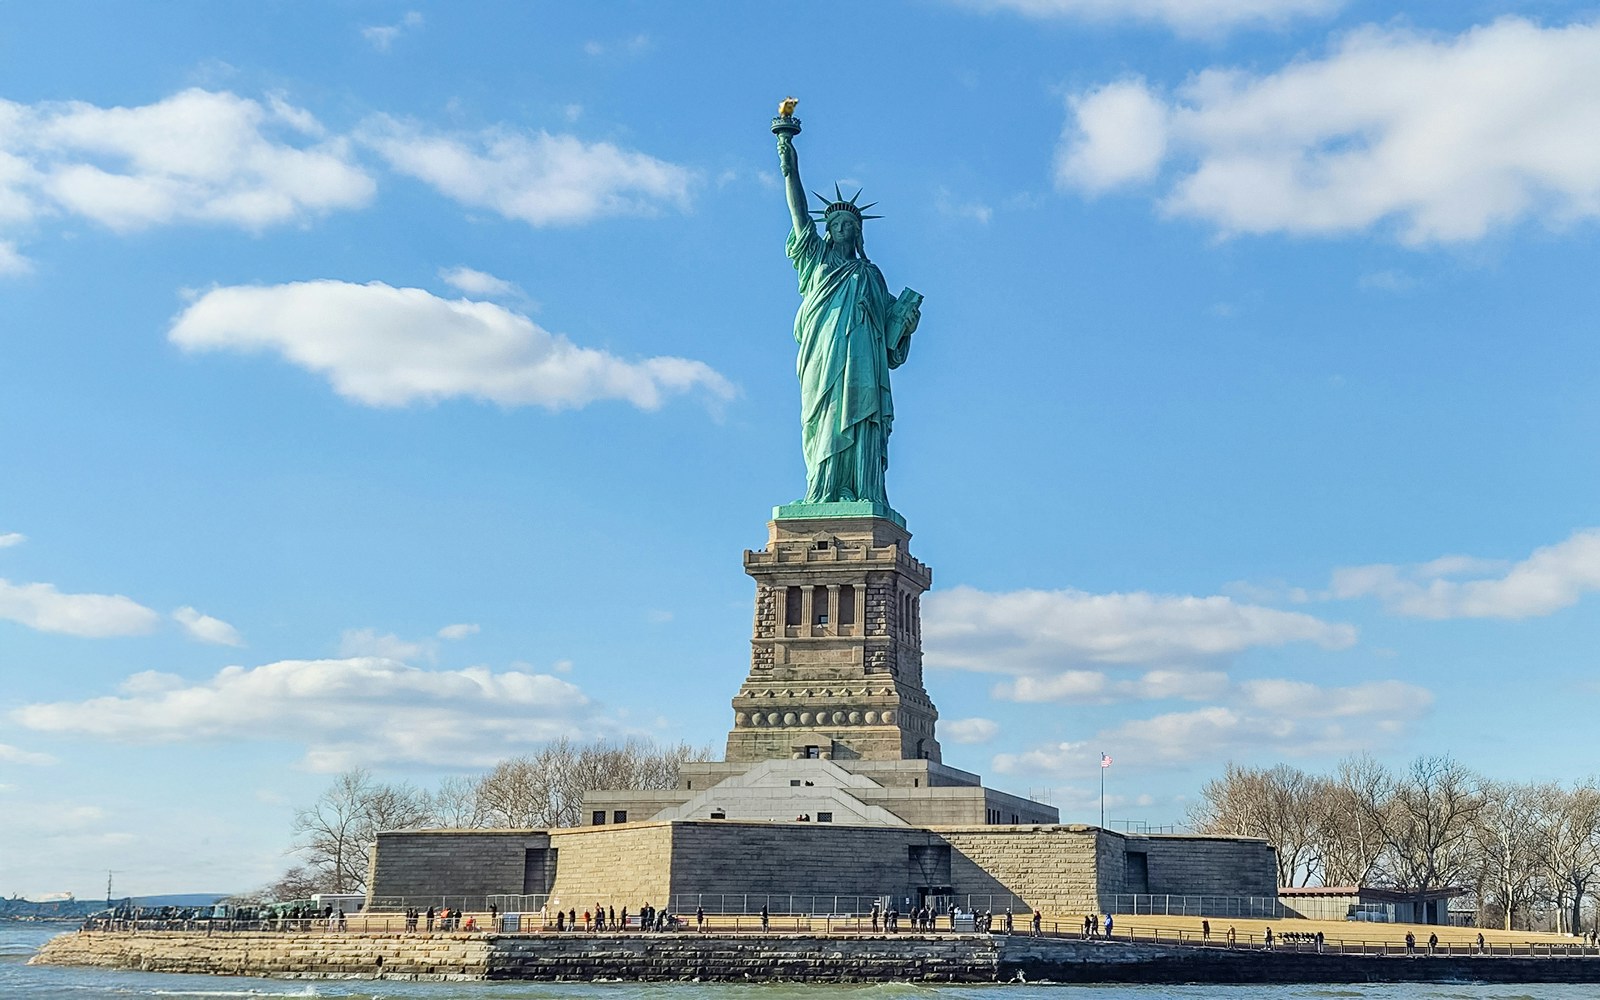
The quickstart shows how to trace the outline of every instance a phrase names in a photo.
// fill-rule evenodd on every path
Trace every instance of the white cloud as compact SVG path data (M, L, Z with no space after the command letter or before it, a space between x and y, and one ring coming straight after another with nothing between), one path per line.
M929 595L924 621L928 663L932 666L1036 676L1067 676L1069 671L1090 665L1173 667L1214 662L1255 647L1272 647L1308 641L1329 650L1348 647L1357 639L1353 626L1326 622L1309 615L1240 603L1226 597L1165 596L1141 592L1098 595L1074 590L1047 591L1029 590L993 594L962 586Z
M941 187L936 193L935 207L939 212L953 218L970 220L986 226L992 219L994 210L988 205L979 201L961 202L948 189Z
M415 11L406 13L399 21L391 25L368 26L361 29L361 36L378 51L387 52L396 40L406 32L420 27L424 22L423 14Z
M1128 721L1096 733L1092 742L1064 743L996 756L993 767L1002 773L1079 774L1091 772L1099 749L1104 749L1120 762L1165 765L1193 762L1217 763L1242 755L1318 757L1344 754L1391 742L1433 705L1433 694L1422 687L1391 680L1327 687L1300 681L1271 679L1250 681L1233 686L1220 697L1222 703Z
M425 670L375 656L326 660L284 660L256 667L228 666L206 681L138 683L118 694L79 701L28 705L14 711L11 719L30 729L122 743L173 743L266 739L305 743L305 765L316 771L336 771L355 764L487 766L520 748L561 735L577 736L612 728L577 686L549 675L475 667L450 671Z
M1170 100L1139 80L1114 84L1075 97L1061 151L1060 183L1092 192L1153 177L1153 159L1172 167L1162 208L1171 215L1206 220L1228 233L1340 234L1393 225L1406 244L1462 242L1530 217L1554 227L1600 216L1600 22L1547 28L1509 16L1451 37L1369 27L1350 34L1325 58L1300 60L1268 75L1216 68L1194 76ZM1112 113L1119 107L1136 110L1121 122Z
M995 755L992 761L992 767L996 772L1004 774L1030 773L1049 774L1064 774L1085 768L1092 755L1085 742L1062 742L1019 753L1003 753Z
M382 156L394 171L422 180L449 197L469 206L486 208L535 226L571 224L607 216L653 214L664 208L687 209L697 177L693 170L604 142L587 143L575 137L544 132L524 133L501 127L468 137L429 133L416 123L380 116L369 121L362 131L363 141Z
M1167 151L1168 110L1141 79L1110 84L1068 99L1070 114L1057 155L1055 174L1058 183L1095 193L1128 183L1149 180L1157 175Z
M1216 671L1160 670L1149 671L1137 679L1114 679L1099 671L1069 670L1049 677L1022 676L997 685L992 692L995 697L1020 702L1064 701L1101 704L1127 700L1162 700L1167 699L1210 700L1228 689L1228 675Z
M990 742L999 733L1000 727L994 720L978 717L972 718L943 721L939 723L938 730L941 738L955 743L974 745Z
M1004 10L1039 19L1068 18L1093 22L1137 21L1158 23L1185 35L1210 35L1231 28L1253 26L1276 26L1296 17L1329 15L1342 7L1345 0L963 0L967 5L990 10Z
M481 627L476 623L460 623L445 626L437 632L439 638L447 640L459 640L481 632Z
M450 286L467 295L504 298L522 296L522 291L518 286L511 282L488 273L463 266L439 270L439 276Z
M0 578L0 620L10 620L40 631L91 637L123 636L144 634L153 631L160 622L160 614L122 595L80 594L62 594L50 583L15 584Z
M1478 618L1520 619L1548 615L1578 602L1584 594L1600 590L1600 528L1580 529L1562 542L1541 548L1508 568L1504 562L1453 555L1415 566L1380 564L1335 569L1329 596L1340 599L1375 597L1392 613L1431 619ZM1479 579L1457 579L1478 574Z
M1237 702L1131 721L1100 734L1096 738L1108 746L1128 746L1143 759L1159 762L1221 761L1239 753L1305 757L1342 755L1391 741L1432 705L1433 695L1425 689L1398 681L1381 681L1345 687L1326 687L1289 680L1266 680L1241 684Z
M1394 269L1386 269L1361 275L1357 285L1364 290L1398 293L1409 291L1417 285L1416 279L1402 271Z
M649 50L653 44L651 38L647 34L639 33L624 39L612 42L604 42L597 40L586 41L583 47L585 54L595 57L616 53L628 56L636 56Z
M429 640L412 641L404 640L393 634L379 633L373 628L345 630L341 635L338 654L342 657L365 657L404 661L422 660L431 661L437 657L437 647Z
M18 251L14 242L0 239L0 275L19 275L31 273L33 266L30 260L24 256Z
M38 752L26 751L12 745L0 743L0 763L33 766L46 766L58 763L58 759L49 754Z
M578 407L600 400L621 399L647 411L659 407L666 395L696 391L715 400L729 399L735 391L728 381L702 362L664 355L631 362L600 350L579 347L564 337L544 330L525 316L493 303L443 299L421 289L322 280L271 286L235 286L210 289L182 311L168 333L172 342L188 350L269 350L302 367L325 376L340 395L370 406L396 406L465 396L509 406L538 405L554 410Z
M252 230L366 204L376 190L373 181L352 159L348 140L326 138L312 114L275 98L264 104L229 93L190 89L145 106L104 108L81 102L45 103L31 106L0 100L0 224L20 224L48 214L68 212L122 232L176 222L200 222L236 225ZM0 249L0 263L20 260L8 243Z
M188 635L203 642L237 647L244 644L241 635L231 624L211 616L201 613L192 607L185 606L177 609L172 613L172 618L180 624Z
M0 534L0 548L12 547L21 544L26 540L26 536L20 533L14 532Z

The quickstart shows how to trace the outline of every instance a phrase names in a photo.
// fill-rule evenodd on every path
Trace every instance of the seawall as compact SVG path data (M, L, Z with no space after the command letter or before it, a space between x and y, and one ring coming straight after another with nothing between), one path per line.
M588 981L594 979L853 982L898 981L972 983L1016 981L1261 984L1395 982L1600 983L1600 957L1421 957L1323 954L1014 936L958 935L861 936L718 934L567 934L561 935L264 933L68 932L49 941L32 962L171 972L299 978L498 979Z

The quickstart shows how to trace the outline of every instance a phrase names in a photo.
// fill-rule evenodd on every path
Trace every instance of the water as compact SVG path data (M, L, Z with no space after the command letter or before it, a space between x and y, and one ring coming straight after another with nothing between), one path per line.
M287 980L146 973L24 964L46 939L63 930L62 925L17 924L0 921L0 997L4 1000L135 1000L142 997L205 1000L212 998L314 997L353 1000L694 1000L1036 1000L1314 1000L1590 1000L1600 994L1596 986L1527 985L1519 986L1432 985L1423 984L1249 987L1190 986L1078 986L1018 985L926 987L908 984L838 985L631 984L625 983L559 984L535 983L419 983L379 981Z

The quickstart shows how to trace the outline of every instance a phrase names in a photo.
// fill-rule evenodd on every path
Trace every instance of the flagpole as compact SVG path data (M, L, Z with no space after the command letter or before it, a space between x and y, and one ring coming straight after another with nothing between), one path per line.
M1102 751L1100 766L1100 828L1105 829L1104 800L1104 780L1106 767L1104 763L1105 755Z

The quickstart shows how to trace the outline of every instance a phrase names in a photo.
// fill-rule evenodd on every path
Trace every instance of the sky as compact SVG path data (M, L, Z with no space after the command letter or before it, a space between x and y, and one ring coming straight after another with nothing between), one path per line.
M124 893L250 890L288 866L292 816L349 766L426 788L562 736L722 745L747 668L753 592L740 553L764 545L771 509L803 493L786 210L769 122L781 97L798 96L802 180L879 203L864 242L890 284L926 296L908 363L896 371L889 491L935 581L922 606L927 674L947 763L1058 805L1065 821L1097 821L1103 752L1107 820L1182 824L1202 785L1229 763L1326 771L1351 752L1394 763L1445 752L1492 778L1573 782L1596 771L1600 614L1600 350L1600 4L1547 1L1402 4L1372 0L931 0L867 3L168 2L154 5L0 2L0 893Z

